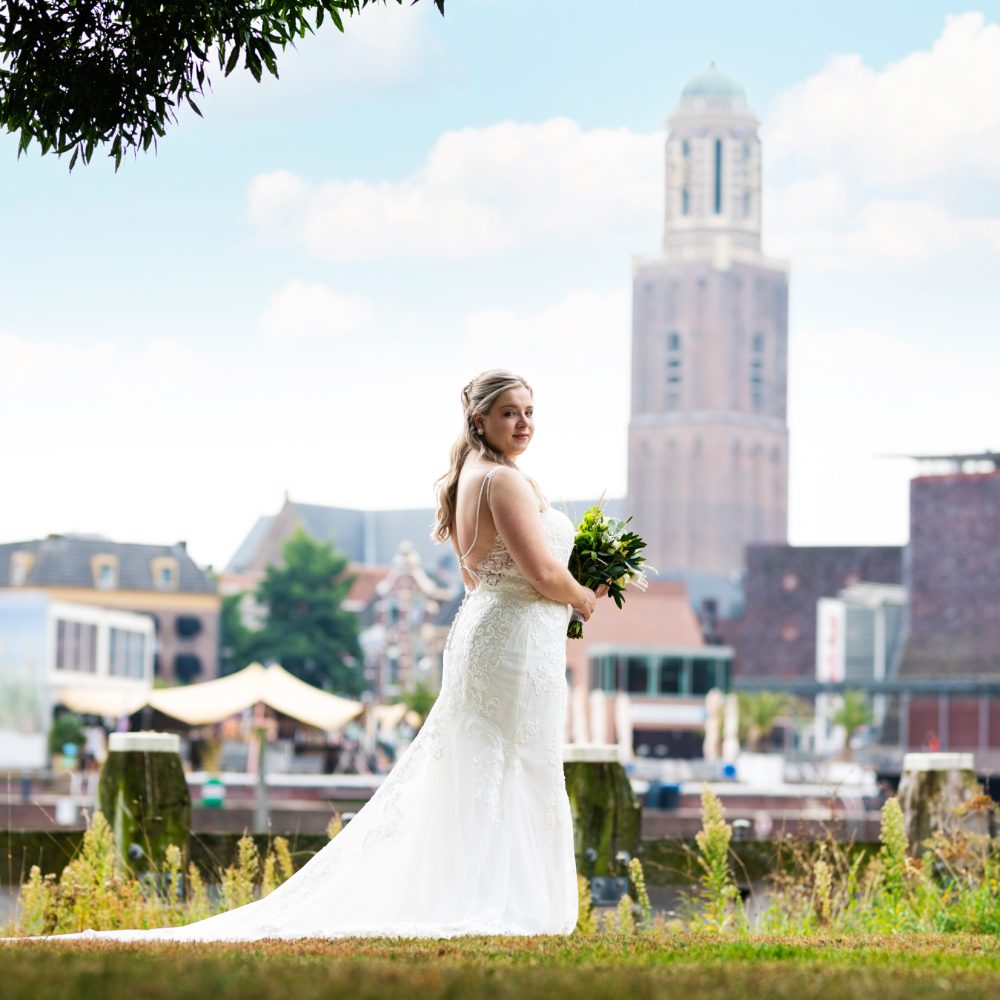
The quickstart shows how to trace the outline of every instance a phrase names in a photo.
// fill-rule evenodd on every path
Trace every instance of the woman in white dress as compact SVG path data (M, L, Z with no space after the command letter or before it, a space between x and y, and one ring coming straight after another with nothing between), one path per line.
M85 932L82 936L129 940L163 939L197 941L381 935L435 937L476 934L570 934L577 921L577 893L573 835L561 759L566 704L565 643L571 605L587 620L594 609L596 594L575 581L566 567L575 535L571 520L550 506L515 463L531 442L534 426L532 390L524 380L506 371L488 371L473 379L462 391L464 430L452 450L450 471L439 481L439 509L433 536L455 546L467 594L454 620L444 652L442 690L419 733L373 796L339 834L287 882L263 899L184 927L138 931Z

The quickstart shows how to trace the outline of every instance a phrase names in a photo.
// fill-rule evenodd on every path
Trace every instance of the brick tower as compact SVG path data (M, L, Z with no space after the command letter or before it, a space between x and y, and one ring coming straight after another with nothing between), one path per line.
M636 514L636 527L649 541L649 559L659 570L728 574L743 569L746 543L786 541L788 432L786 416L788 265L761 253L761 151L757 120L738 84L713 66L686 85L678 107L667 123L664 246L658 257L637 259L633 266L632 380L629 437L628 509Z

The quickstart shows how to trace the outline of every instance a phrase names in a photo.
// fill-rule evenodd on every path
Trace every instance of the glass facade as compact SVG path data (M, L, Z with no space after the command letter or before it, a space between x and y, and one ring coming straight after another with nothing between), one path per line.
M44 685L46 646L46 602L33 595L11 595L0 600L0 731L12 731L23 735L43 733L47 728L43 715L46 709Z
M659 696L689 696L702 697L713 688L728 691L731 661L728 655L720 656L718 650L709 647L702 653L664 655L655 653L625 656L610 654L590 658L589 669L591 688L611 692L624 691L631 694Z
M56 647L55 666L56 670L88 674L94 674L97 670L97 625L59 618L56 622Z
M142 679L144 675L145 653L145 635L121 628L111 627L109 635L109 672L112 676Z

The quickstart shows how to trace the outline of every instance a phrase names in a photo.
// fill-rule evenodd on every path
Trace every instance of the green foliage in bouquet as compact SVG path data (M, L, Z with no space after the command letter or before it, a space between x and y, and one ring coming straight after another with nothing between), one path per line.
M608 586L608 593L620 610L623 606L625 588L631 583L645 590L647 583L645 557L640 554L647 544L643 538L626 528L633 516L623 520L607 517L599 503L586 511L578 527L568 566L575 579L583 585L595 590L602 585ZM582 622L574 618L569 625L568 638L582 638Z

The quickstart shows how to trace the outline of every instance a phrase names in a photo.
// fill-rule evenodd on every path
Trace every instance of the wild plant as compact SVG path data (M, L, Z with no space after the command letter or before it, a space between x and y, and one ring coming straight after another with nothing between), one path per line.
M693 910L691 922L696 927L717 931L725 930L742 921L742 909L739 892L733 879L729 863L729 856L732 828L725 822L724 809L718 797L705 784L701 798L702 829L696 834L697 852L696 859L701 872L696 898L698 903Z
M632 857L627 865L631 882L635 895L635 900L640 913L640 928L644 930L652 929L653 914L646 884L644 871L641 862L638 858Z
M575 932L584 935L592 935L597 933L599 929L599 922L593 906L592 897L589 880L585 876L577 874L578 902L578 917Z

